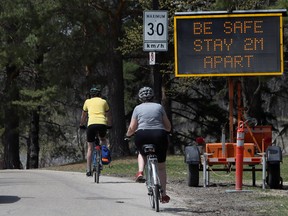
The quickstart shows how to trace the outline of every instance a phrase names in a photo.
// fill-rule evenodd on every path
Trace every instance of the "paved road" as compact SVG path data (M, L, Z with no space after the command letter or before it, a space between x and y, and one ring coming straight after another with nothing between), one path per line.
M177 215L181 209L175 206L179 205L175 200L167 204L160 204L160 212L158 213L151 209L146 191L145 184L134 183L133 181L121 178L117 178L104 176L100 176L100 184L95 184L92 178L87 177L82 173L41 170L0 170L0 216L79 216L130 216Z

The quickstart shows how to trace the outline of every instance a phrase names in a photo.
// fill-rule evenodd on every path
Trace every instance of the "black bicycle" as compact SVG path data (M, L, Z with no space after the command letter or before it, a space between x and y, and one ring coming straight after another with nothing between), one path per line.
M159 203L161 199L162 193L162 191L159 177L158 172L158 160L155 151L156 146L153 144L144 144L143 147L144 152L147 158L146 169L146 184L148 191L149 200L152 208L157 212L159 212Z

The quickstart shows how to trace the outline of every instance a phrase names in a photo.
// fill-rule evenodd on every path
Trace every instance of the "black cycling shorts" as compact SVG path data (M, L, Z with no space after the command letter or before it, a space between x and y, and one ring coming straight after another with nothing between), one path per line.
M89 142L93 142L95 141L95 137L98 135L100 136L98 137L104 138L106 136L107 130L107 126L103 124L92 124L88 126L87 131L87 141Z
M145 144L155 144L156 146L156 153L158 160L159 163L165 162L166 160L167 151L168 147L168 135L166 131L161 129L150 129L144 130L137 130L136 134L135 135L135 144L137 148L138 152L140 152L141 155L145 155L144 150L143 152L142 146Z

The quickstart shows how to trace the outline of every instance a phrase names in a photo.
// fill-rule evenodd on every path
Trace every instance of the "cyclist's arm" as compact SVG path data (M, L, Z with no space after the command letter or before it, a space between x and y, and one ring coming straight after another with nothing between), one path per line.
M126 136L130 137L131 136L134 134L138 126L138 123L136 119L134 118L132 118L126 134Z
M88 112L87 112L83 110L81 115L80 126L82 126L86 124L87 120Z
M164 114L163 119L163 124L166 131L169 132L171 131L171 124L166 114Z

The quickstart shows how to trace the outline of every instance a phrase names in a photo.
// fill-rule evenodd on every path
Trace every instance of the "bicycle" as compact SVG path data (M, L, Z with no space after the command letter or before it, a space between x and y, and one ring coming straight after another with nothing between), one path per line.
M102 151L99 138L97 136L96 138L93 147L93 155L92 159L93 169L92 168L94 180L95 183L99 183L99 180L102 168L103 168L102 159Z
M93 168L92 169L94 180L95 183L99 183L100 173L101 175L101 170L103 169L102 154L102 147L100 144L100 140L98 136L99 135L97 135L93 144L93 150L92 154L91 163ZM80 129L87 129L86 126L81 126ZM106 125L107 129L111 129L113 127L111 126L107 126Z
M97 137L96 135L95 140L93 147L93 155L92 159L93 169L94 182L97 183L99 183L99 179L101 172L102 168L103 170L103 165L108 165L111 161L111 156L108 147L100 145L100 141L98 135ZM107 129L111 129L113 127L109 126L106 126ZM103 154L104 151L104 156ZM105 147L107 148L104 148Z
M155 151L156 146L153 144L146 144L142 147L143 149L147 159L146 168L146 185L148 190L148 194L151 207L157 212L159 212L159 203L162 198L162 192L160 180L158 174L158 160Z

